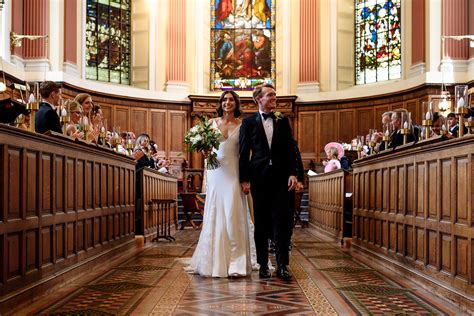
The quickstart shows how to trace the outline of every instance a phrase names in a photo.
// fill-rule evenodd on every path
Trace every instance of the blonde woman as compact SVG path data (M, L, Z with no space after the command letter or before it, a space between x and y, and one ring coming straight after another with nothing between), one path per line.
M84 139L84 133L82 132L80 123L82 115L82 109L81 105L77 102L72 100L67 100L65 104L66 108L69 107L70 119L70 123L67 124L66 129L66 135L74 137L80 139Z

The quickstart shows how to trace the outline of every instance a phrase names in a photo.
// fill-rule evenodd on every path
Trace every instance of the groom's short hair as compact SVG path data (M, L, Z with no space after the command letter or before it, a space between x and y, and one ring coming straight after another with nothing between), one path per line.
M257 100L256 99L261 93L264 87L268 87L274 89L275 91L275 87L271 84L269 83L266 83L255 86L255 87L253 91L253 99L256 104L258 104Z

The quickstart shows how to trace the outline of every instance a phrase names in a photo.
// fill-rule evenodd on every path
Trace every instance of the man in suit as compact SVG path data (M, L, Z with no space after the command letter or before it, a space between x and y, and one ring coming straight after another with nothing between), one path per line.
M61 99L61 95L60 86L56 83L52 81L44 81L40 86L40 94L43 100L40 104L39 109L35 117L35 131L38 133L45 133L50 130L58 133L62 133L59 116L56 112L56 106L58 106Z
M292 278L287 268L289 261L289 249L293 217L293 211L290 207L290 191L294 190L297 184L296 156L291 129L288 118L279 113L272 113L276 106L276 95L275 88L269 84L264 84L256 87L253 93L253 97L259 108L259 111L243 120L240 130L240 149L239 168L242 190L246 193L252 192L254 210L255 232L255 239L257 254L257 261L260 265L259 274L261 278L270 278L271 274L268 267L268 239L272 239L275 243L275 247L277 266L277 276L287 282Z

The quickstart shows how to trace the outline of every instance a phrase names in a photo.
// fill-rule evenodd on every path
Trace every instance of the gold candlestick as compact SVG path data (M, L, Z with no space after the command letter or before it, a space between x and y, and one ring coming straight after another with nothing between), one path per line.
M35 115L36 113L39 109L39 102L34 101L36 102L31 102L27 103L26 108L26 109L31 111L30 118L30 130L33 132L35 132Z
M371 141L369 142L370 154L374 154L374 152L375 142Z
M410 132L411 131L407 128L402 128L400 131L400 132L403 136L403 144L404 146L407 142L407 137Z
M64 116L62 116L60 117L60 121L62 124L62 130L64 135L68 134L67 133L67 125L70 121L70 116L68 115Z
M425 131L427 131L431 130L429 129L433 126L433 122L430 118L429 120L422 120L422 125L425 129ZM430 137L429 133L427 132L424 134L424 138L427 139Z
M387 150L388 148L388 143L390 140L391 139L390 136L388 136L384 135L382 138L383 142L384 140L385 149L383 150Z
M470 135L471 133L471 129L474 125L474 122L470 121L466 121L468 122L465 122L464 126L466 127L468 131L467 134Z
M464 136L464 130L463 126L465 126L464 123L464 113L465 115L468 111L467 108L463 107L457 107L455 113L458 119L459 125L458 136L459 138Z
M100 132L99 137L101 141L102 145L102 146L106 146L106 132Z
M92 129L91 125L87 124L88 125L83 125L82 128L84 132L84 140L87 141L88 141L88 137L90 133L90 132Z

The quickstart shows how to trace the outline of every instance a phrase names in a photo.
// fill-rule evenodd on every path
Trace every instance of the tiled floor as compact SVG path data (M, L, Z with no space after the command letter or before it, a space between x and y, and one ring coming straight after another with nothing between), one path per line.
M93 280L85 283L75 282L43 297L34 304L15 312L15 314L90 315L114 315L121 314L144 315L266 315L357 315L380 314L459 315L466 314L451 304L433 296L409 281L376 268L367 266L333 243L320 238L316 231L310 228L297 228L294 233L290 268L294 276L293 281L286 283L276 278L260 280L256 271L250 277L234 279L204 278L188 274L183 270L184 262L191 256L200 231L189 230L179 231L176 235L176 242L156 242L134 256L108 268L103 268Z

